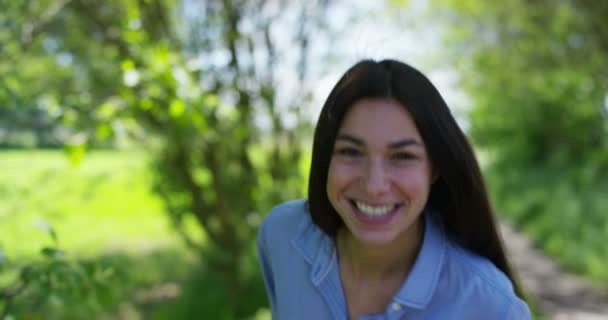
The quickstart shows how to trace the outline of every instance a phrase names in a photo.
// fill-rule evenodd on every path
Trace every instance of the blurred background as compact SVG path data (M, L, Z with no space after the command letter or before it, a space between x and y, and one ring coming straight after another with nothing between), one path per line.
M305 197L313 126L324 99L341 74L359 59L392 57L409 63L426 73L437 86L475 146L501 219L521 231L527 239L560 267L604 291L608 288L608 81L608 2L585 0L506 0L497 3L479 0L293 1L271 0L0 0L0 319L271 319L256 258L255 239L257 228L270 208L281 201ZM530 297L538 318L548 317L537 296Z

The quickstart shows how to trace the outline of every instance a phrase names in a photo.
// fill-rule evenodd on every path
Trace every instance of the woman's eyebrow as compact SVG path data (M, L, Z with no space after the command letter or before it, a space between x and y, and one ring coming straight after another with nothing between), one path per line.
M389 149L396 149L408 146L422 146L422 143L418 141L419 140L412 138L408 138L410 139L405 139L395 142L391 143L388 145Z
M387 144L389 149L398 149L403 147L412 146L422 146L422 143L418 140L414 138L408 138ZM352 143L359 146L364 146L365 144L364 140L360 138L353 136L349 134L343 134L339 134L336 138L336 141L341 140Z
M362 146L365 145L364 141L361 139L348 134L340 134L336 137L336 141L341 140L342 140L358 145Z

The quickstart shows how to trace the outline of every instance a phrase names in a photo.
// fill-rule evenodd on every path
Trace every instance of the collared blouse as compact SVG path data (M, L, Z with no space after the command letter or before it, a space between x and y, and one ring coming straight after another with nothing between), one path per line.
M527 304L515 294L510 280L488 260L462 248L448 239L437 216L432 211L424 210L425 228L422 246L410 273L383 313L363 316L359 320L425 319L510 320L524 320L532 318ZM280 320L313 319L348 319L348 310L339 273L339 262L334 241L312 222L306 201L296 200L275 207L263 222L259 232L257 244L260 263L268 295L273 318Z

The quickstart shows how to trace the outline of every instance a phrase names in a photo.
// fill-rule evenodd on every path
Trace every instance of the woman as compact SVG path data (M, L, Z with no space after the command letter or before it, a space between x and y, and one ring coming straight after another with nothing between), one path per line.
M307 201L294 201L275 207L262 224L258 240L259 257L274 319L530 319L530 313L506 256L480 170L471 147L438 91L424 75L410 66L394 60L373 61L365 60L351 67L335 85L323 107L315 130Z

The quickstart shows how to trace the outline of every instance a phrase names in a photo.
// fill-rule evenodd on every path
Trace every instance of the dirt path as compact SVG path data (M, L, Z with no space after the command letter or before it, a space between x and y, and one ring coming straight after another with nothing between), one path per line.
M506 244L523 283L530 294L535 296L547 320L608 320L608 292L601 292L578 277L563 271L549 258L534 248L529 240L523 235L504 223L501 227Z

